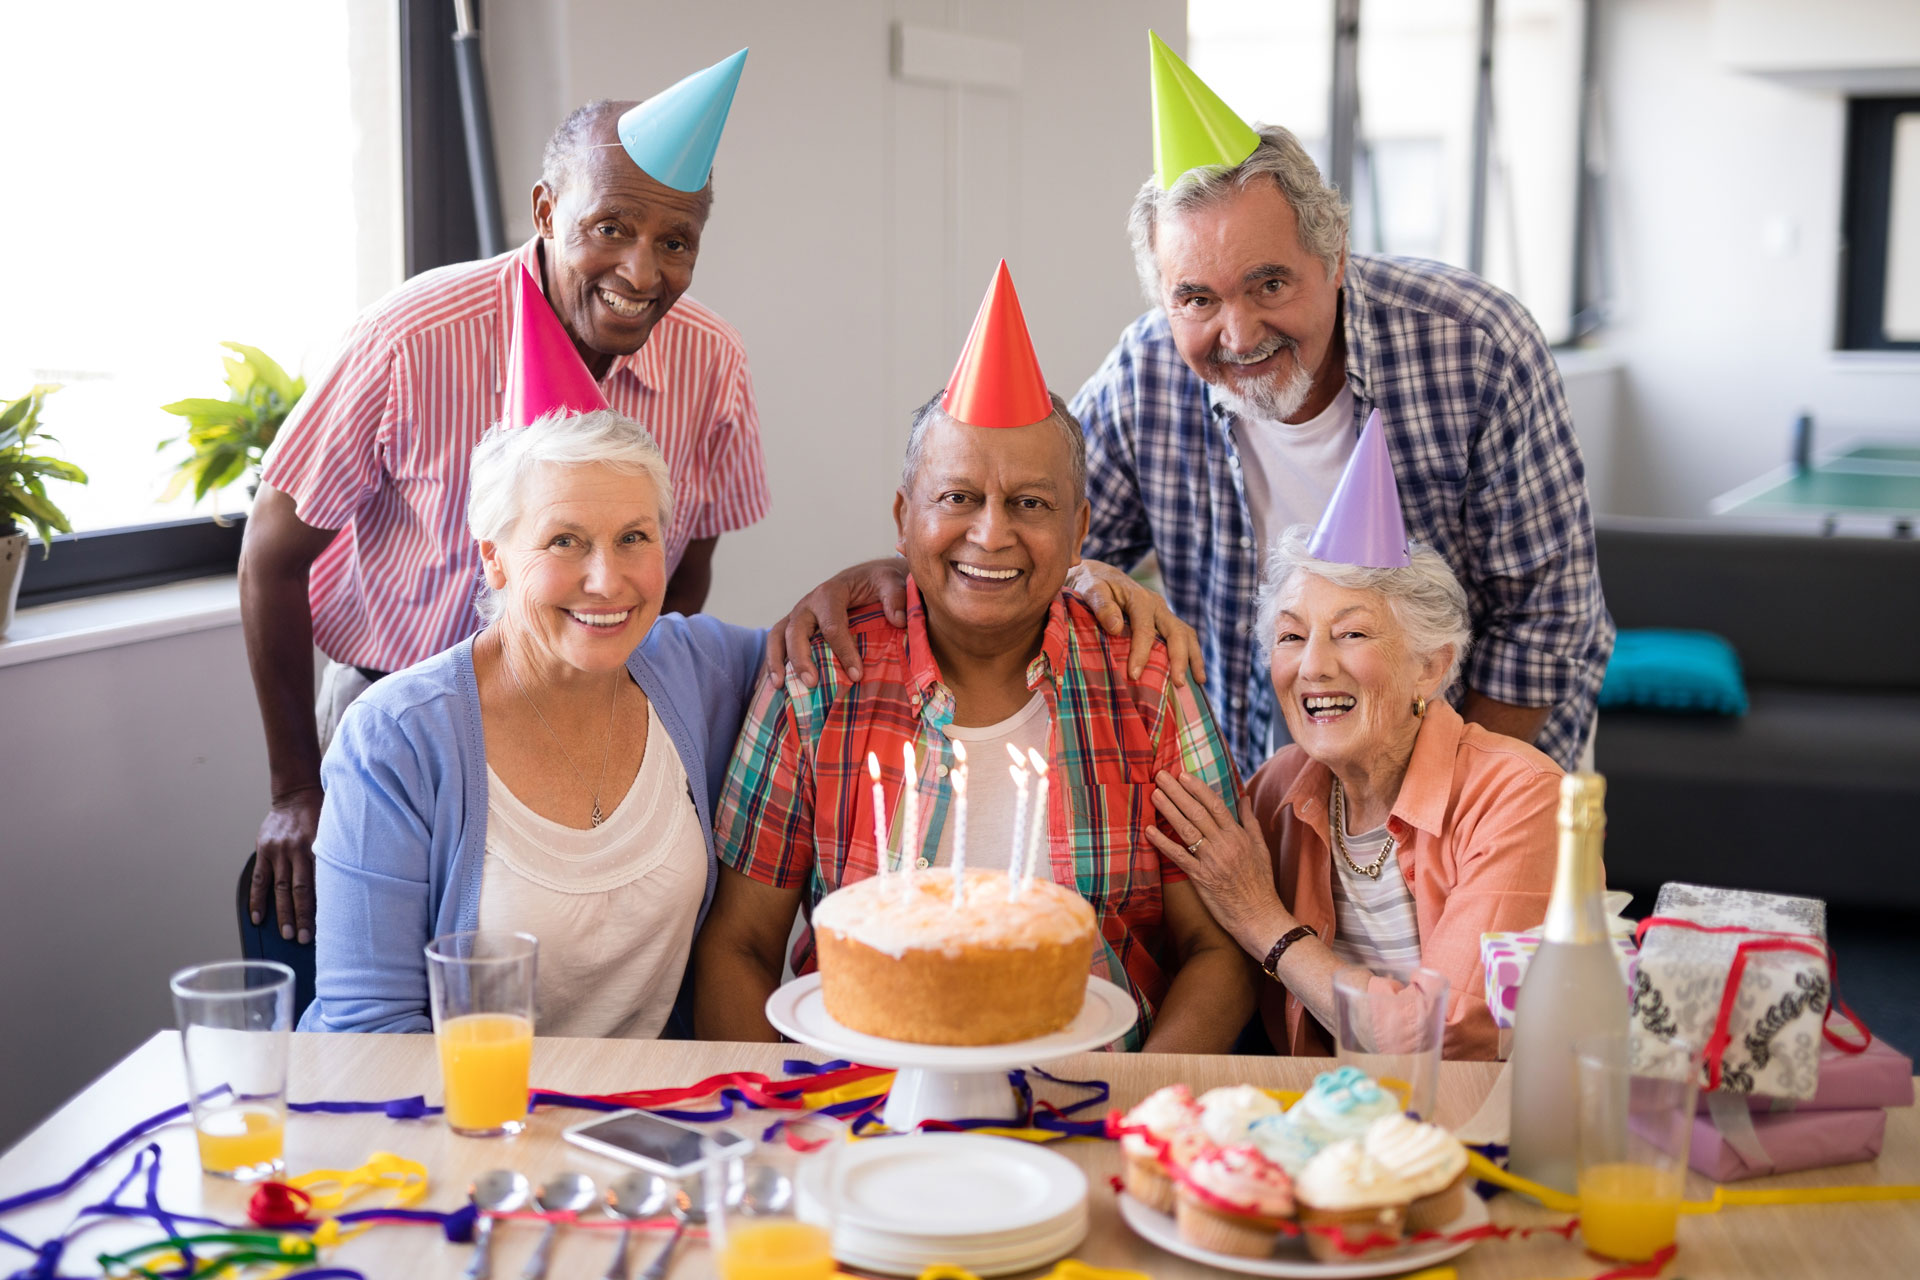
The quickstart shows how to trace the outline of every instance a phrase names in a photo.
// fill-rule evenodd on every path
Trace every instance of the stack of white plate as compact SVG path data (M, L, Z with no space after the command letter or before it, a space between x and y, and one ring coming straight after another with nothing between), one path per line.
M1075 1163L1041 1146L1016 1140L960 1133L926 1133L840 1145L804 1163L797 1179L797 1210L803 1220L831 1228L834 1255L841 1263L884 1274L912 1276L935 1264L957 1265L984 1277L1010 1274L1038 1267L1067 1255L1087 1236L1087 1179Z

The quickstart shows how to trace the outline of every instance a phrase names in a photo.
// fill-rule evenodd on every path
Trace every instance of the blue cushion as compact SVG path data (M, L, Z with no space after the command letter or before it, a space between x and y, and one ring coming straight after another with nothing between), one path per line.
M1702 631L1644 629L1620 630L1598 699L1600 707L1624 707L1743 716L1749 708L1738 655L1725 637Z

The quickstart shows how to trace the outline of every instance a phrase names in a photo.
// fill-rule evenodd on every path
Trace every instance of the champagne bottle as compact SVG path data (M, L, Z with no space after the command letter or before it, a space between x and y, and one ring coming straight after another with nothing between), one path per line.
M1517 1001L1511 1063L1512 1096L1509 1169L1516 1174L1568 1193L1575 1192L1578 1092L1574 1046L1579 1040L1612 1035L1625 1037L1630 1023L1627 996L1608 930L1603 902L1604 779L1594 774L1572 774L1562 779L1559 804L1557 869L1540 944L1525 973Z

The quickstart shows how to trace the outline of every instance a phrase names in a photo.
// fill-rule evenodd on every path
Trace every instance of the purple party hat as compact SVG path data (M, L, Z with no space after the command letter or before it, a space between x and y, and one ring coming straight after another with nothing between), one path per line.
M1409 567L1408 540L1394 472L1377 408L1371 414L1308 547L1309 555L1329 562L1376 568Z

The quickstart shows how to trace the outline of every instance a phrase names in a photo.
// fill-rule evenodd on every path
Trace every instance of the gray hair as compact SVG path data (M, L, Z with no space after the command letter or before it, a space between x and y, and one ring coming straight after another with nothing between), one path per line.
M1053 413L1046 419L1057 426L1068 446L1072 470L1073 490L1077 502L1086 502L1087 479L1086 443L1083 429L1063 398L1056 393L1049 392ZM934 423L953 420L942 404L945 393L944 387L915 411L902 469L902 485L911 491L922 463L927 431Z
M659 494L658 515L663 536L671 520L672 486L667 463L649 432L641 424L609 408L581 413L561 409L543 416L525 428L493 427L471 453L467 513L470 532L476 542L500 543L510 535L522 516L522 498L534 469L543 464L566 466L606 465L623 474L646 476ZM475 607L484 622L492 622L502 611L498 592L482 580Z
M1127 221L1141 287L1150 305L1162 306L1160 275L1155 257L1155 234L1160 219L1171 214L1188 212L1222 201L1247 188L1256 178L1267 176L1287 199L1296 216L1300 238L1306 249L1324 263L1330 282L1339 270L1349 231L1349 209L1337 189L1325 184L1315 163L1291 132L1275 125L1258 128L1260 141L1251 155L1235 166L1199 166L1180 176L1170 190L1163 190L1156 178L1149 178L1137 193Z
M1439 553L1420 542L1409 542L1410 566L1380 569L1315 559L1307 549L1313 527L1296 523L1275 541L1258 595L1257 631L1263 653L1270 658L1283 605L1294 582L1303 574L1311 574L1344 588L1378 592L1404 630L1408 649L1417 660L1424 660L1450 644L1453 648L1452 661L1439 692L1444 696L1459 680L1471 638L1467 596L1452 569Z
M591 152L604 146L620 145L604 139L616 138L619 117L638 103L631 100L595 99L575 109L561 123L545 144L542 156L541 181L556 200L579 172ZM705 216L710 215L713 187L711 177L702 192Z

